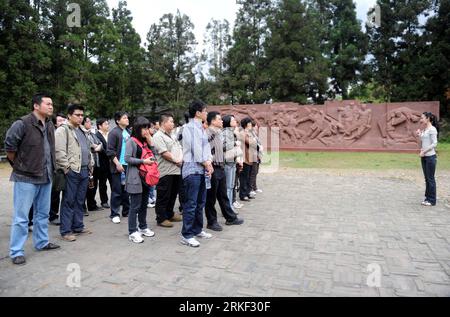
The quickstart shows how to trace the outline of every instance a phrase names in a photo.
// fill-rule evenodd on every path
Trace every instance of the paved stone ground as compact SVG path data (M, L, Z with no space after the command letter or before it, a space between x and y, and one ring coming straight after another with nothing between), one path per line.
M157 236L140 245L131 244L127 239L127 221L115 226L108 219L108 211L93 213L85 221L94 234L80 238L73 244L58 241L57 227L51 227L50 236L62 246L61 250L50 253L39 253L32 250L31 241L26 242L27 266L14 267L7 256L11 216L12 186L7 180L7 170L0 172L0 296L331 296L450 296L450 213L449 198L450 172L440 173L438 180L441 200L437 208L420 207L423 191L423 182L419 172L385 172L302 170L283 170L276 174L261 174L259 180L260 186L264 191L256 200L246 204L240 215L247 221L241 227L226 227L211 240L203 242L200 248L194 249L179 244L180 225L168 230L154 226L154 210L150 210L149 220ZM70 288L65 284L70 274L66 269L70 263L77 263L81 268L81 288ZM367 286L369 264L378 264L381 269L381 288L372 288Z

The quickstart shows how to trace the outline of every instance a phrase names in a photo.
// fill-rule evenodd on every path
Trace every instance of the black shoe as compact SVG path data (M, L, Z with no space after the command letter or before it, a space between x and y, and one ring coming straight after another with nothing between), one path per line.
M251 200L255 199L256 197L251 196L247 197Z
M50 220L49 223L55 226L60 226L61 224L59 220L57 219L52 219L54 220Z
M226 225L240 225L244 223L244 220L242 219L237 218L232 221L228 221L227 220Z
M249 197L244 197L239 199L242 201L249 201Z
M101 208L102 207L106 209L110 209L110 205L108 203L105 203L101 204Z
M216 223L212 225L207 225L207 228L213 231L217 231L218 232L223 230L223 228L217 223Z
M53 250L61 248L59 247L61 246L52 243L48 243L45 247L40 250L43 251L49 251Z
M124 218L128 218L128 214L122 214L123 219Z
M95 206L91 208L88 208L88 211L99 211L103 210L103 208L98 206Z
M24 265L26 264L26 260L24 256L18 256L14 258L12 258L12 263L16 265Z
M87 217L89 216L89 213L86 211L84 211L84 216Z

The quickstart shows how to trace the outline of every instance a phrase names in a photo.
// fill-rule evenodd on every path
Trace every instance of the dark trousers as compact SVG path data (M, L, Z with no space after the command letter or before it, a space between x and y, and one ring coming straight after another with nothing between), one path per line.
M201 233L203 229L203 211L206 201L206 194L205 175L191 175L183 179L183 184L185 196L185 199L183 207L183 221L182 236L187 239L192 238Z
M147 206L149 197L149 193L150 189L147 185L143 183L143 192L139 194L129 194L130 200L130 206L128 220L128 229L130 235L137 231L138 231L137 226L137 219L139 223L139 229L144 230L148 228L146 219L147 217Z
M239 191L240 186L240 182L239 180L241 172L239 168L237 168L236 170L235 185L234 183L233 194L233 203L237 201L237 191Z
M160 178L159 182L156 187L157 193L156 204L155 208L156 214L156 220L159 224L174 217L174 208L177 196L180 190L181 180L181 175L168 175Z
M60 204L60 193L62 192L54 191L52 188L51 197L51 206L49 216L49 221L52 221L58 219L59 210ZM33 224L33 216L34 214L33 205L30 209L28 219L29 217L29 224L27 225L32 226Z
M97 177L98 181L99 191L100 196L101 204L107 204L109 200L108 198L107 189L107 181L109 181L110 187L112 182L111 175L110 171L100 170L99 168ZM95 174L94 172L94 176L95 178Z
M436 195L436 187L435 172L436 170L437 158L435 154L434 156L424 157L421 159L422 167L425 179L426 184L425 199L433 205L436 205L437 200Z
M248 165L244 163L242 172L240 173L239 180L240 184L239 195L240 199L243 199L244 197L248 197L251 191L250 177L252 169L252 165Z
M234 221L236 217L231 206L227 193L227 185L225 173L224 168L214 166L214 172L211 178L211 189L207 190L207 194L205 211L207 219L208 225L212 225L217 223L217 212L215 208L216 201L218 201L222 213L224 217L227 221Z
M129 195L125 189L125 185L121 184L121 173L113 173L111 180L112 180L111 185L111 213L110 217L111 219L117 216L120 216L120 207L122 204L122 216L127 217L129 212L130 204L129 199Z
M89 178L89 170L86 168L82 168L79 174L71 171L66 175L66 186L63 195L60 214L60 220L61 224L60 228L60 232L62 236L69 234L72 232L78 232L84 230L83 218L84 214L83 207L85 201Z
M181 215L183 212L183 207L185 200L184 182L183 181L181 177L180 175L180 182L179 199L179 211Z
M259 172L259 163L253 163L252 166L252 168L250 176L250 183L251 189L252 191L256 191L258 189L257 186L257 176Z
M28 220L29 220L28 225L29 226L33 226L33 222L34 210L32 205L29 211Z
M52 221L58 219L58 217L60 206L60 200L61 192L57 191L56 191L52 189L51 196L51 205L49 217L49 221Z
M92 189L88 187L86 198L87 205L87 209L90 211L95 210L97 207L98 209L97 203L95 198L96 196L98 185L98 167L94 168L93 181L94 185Z

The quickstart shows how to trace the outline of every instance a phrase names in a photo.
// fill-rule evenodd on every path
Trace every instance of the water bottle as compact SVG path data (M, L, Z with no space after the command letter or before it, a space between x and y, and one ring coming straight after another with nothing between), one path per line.
M205 185L207 190L211 189L211 176L205 175Z
M121 175L121 184L124 186L126 183L126 176L125 172L122 172Z

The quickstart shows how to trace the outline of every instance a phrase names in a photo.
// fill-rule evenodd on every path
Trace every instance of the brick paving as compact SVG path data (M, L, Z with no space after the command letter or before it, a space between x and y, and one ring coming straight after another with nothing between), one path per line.
M0 175L0 296L280 296L450 296L450 208L449 204L450 172L441 172L438 178L440 200L438 206L432 208L420 206L424 185L419 172L382 172L307 170L283 169L275 174L260 174L259 183L264 192L258 195L256 200L246 203L240 215L245 219L245 225L226 227L196 249L179 244L180 223L170 230L156 227L153 209L149 209L149 223L156 234L155 238L149 238L141 245L132 244L127 238L127 220L116 226L109 221L109 211L92 212L85 220L86 226L93 231L92 235L80 237L75 243L60 242L57 227L50 226L51 240L63 246L60 250L48 253L40 253L33 250L30 237L26 247L27 266L14 267L8 257L9 232L12 215L12 184L8 182L8 171L3 168ZM73 262L81 268L81 288L71 288L67 282L72 280L68 267ZM369 287L367 282L371 273L367 271L370 264L380 269L380 287Z

